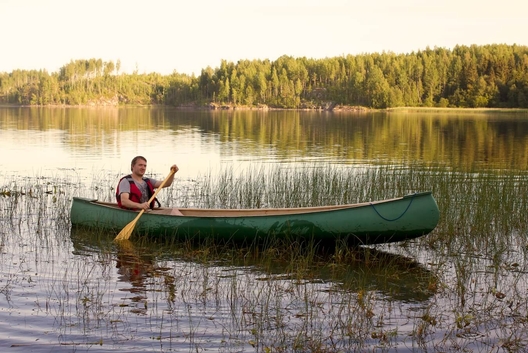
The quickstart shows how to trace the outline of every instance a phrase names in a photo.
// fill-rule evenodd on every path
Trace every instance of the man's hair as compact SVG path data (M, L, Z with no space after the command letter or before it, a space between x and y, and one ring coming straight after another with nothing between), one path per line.
M142 156L137 156L133 158L131 162L131 170L132 170L134 165L136 164L139 159L144 160L146 162L147 162L146 158Z

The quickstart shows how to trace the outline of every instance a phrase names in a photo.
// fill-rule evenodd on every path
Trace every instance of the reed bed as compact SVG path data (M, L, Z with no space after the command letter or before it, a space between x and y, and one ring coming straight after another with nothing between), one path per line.
M183 207L235 208L290 207L353 203L394 197L409 193L432 190L441 211L440 224L430 235L400 244L354 249L339 244L329 252L321 252L315 244L277 243L241 247L221 245L159 242L144 238L136 239L127 246L119 246L112 241L114 235L70 230L69 209L72 196L94 197L105 201L112 200L117 176L97 176L91 180L77 180L72 176L7 180L0 184L0 293L10 305L3 307L13 320L19 320L14 307L28 307L40 314L35 318L41 328L29 327L31 332L50 344L77 350L105 351L124 347L130 351L200 351L204 350L277 352L414 351L498 351L521 352L528 345L527 258L527 226L528 176L524 171L499 170L474 173L461 172L437 167L351 166L258 167L242 171L228 169L187 180L178 180L159 195L162 205ZM0 327L6 329L7 317L0 312Z

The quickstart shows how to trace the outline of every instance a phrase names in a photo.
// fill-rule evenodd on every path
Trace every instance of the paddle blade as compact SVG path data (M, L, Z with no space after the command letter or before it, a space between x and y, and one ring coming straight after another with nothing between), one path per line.
M136 224L139 217L136 217L135 219L125 226L117 236L116 236L114 240L117 241L124 240L128 240L130 237L134 229Z

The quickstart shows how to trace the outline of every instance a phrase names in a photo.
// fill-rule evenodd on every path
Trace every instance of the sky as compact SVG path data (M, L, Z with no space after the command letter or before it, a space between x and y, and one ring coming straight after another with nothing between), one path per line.
M274 60L284 55L317 59L340 56L387 52L410 53L437 47L451 49L458 45L514 44L528 45L528 1L524 0L289 0L141 0L0 0L0 71L9 73L16 69L57 71L71 61L94 58L121 63L121 72L158 73L166 75L174 72L199 75L202 69L219 67L222 59L235 63L240 60Z

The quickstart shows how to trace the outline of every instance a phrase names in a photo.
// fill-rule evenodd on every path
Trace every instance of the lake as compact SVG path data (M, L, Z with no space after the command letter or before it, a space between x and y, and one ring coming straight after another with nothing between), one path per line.
M528 347L528 261L528 221L528 113L488 111L399 111L366 113L307 111L198 111L143 107L106 108L70 107L37 108L4 106L0 108L0 266L0 347L11 352L35 352L112 351L147 352L216 351L220 352L467 351L522 351ZM70 229L69 209L73 195L113 201L117 180L130 170L130 160L138 154L148 158L148 174L163 179L174 162L180 169L172 187L159 193L161 202L168 205L202 205L204 185L232 178L244 180L254 173L274 175L279 171L292 172L319 170L324 175L353 175L355 183L346 199L339 193L305 201L316 204L339 199L352 202L400 196L404 193L432 190L441 211L441 222L431 234L412 241L325 254L302 253L301 249L254 249L195 247L189 244L159 244L141 238L121 247L113 243L113 235ZM206 197L215 198L214 186Z

